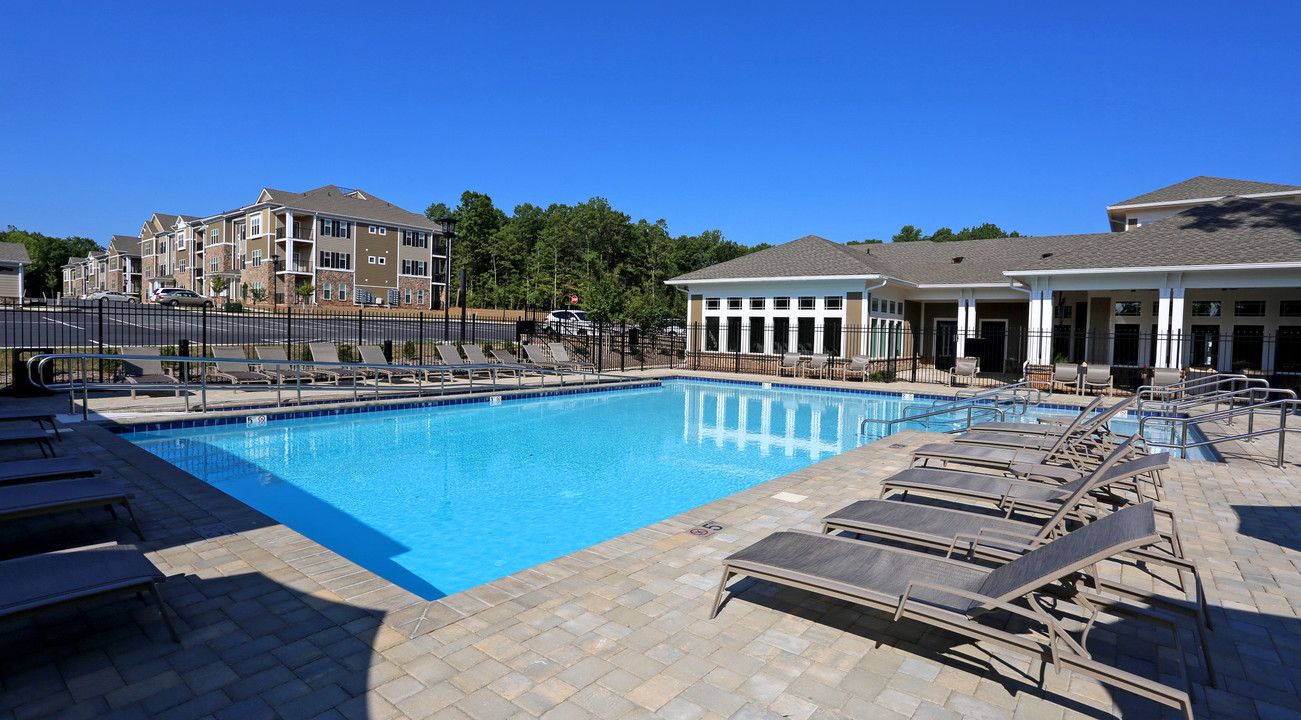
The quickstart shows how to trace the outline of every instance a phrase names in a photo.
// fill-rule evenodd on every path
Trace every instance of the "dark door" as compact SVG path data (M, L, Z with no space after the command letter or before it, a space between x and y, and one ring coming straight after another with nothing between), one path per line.
M955 366L956 362L957 328L957 321L939 320L936 324L935 351L935 368L947 371Z
M1075 307L1075 322L1071 353L1068 358L1070 362L1081 362L1084 357L1086 342L1086 333L1088 310L1088 302L1076 302Z
M1274 368L1274 372L1301 372L1301 326L1280 326L1277 333Z
M1219 360L1220 329L1218 325L1191 325L1189 333L1189 365L1193 367L1206 367L1217 368Z
M1263 343L1264 327L1260 325L1234 325L1232 356L1232 372L1240 372L1247 369L1260 370L1263 357Z
M1007 324L1003 322L989 321L980 321L979 326L979 337L984 341L978 354L979 360L979 367L982 372L1002 373L1005 369Z

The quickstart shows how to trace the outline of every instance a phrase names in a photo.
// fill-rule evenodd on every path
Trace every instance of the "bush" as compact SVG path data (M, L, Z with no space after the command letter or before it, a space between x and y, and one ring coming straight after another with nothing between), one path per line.
M233 313L240 313L244 312L244 306L241 302L235 301L229 301L222 304L221 308L224 312Z
M349 345L338 345L338 354L340 362L359 362L361 361L359 356L355 356L353 346Z
M868 380L874 382L880 382L885 383L894 382L896 378L895 372L888 370L882 370L871 373L868 377Z

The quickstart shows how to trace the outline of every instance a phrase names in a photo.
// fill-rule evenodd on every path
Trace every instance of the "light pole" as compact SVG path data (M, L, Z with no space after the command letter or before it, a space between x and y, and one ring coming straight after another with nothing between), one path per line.
M441 230L446 242L446 258L444 278L445 282L444 305L444 341L449 340L451 294L452 262L452 241L457 235L454 229L457 222L456 218L448 216L438 220Z
M279 255L273 253L270 257L271 265L273 308L273 312L278 309L278 298L277 289L278 279L277 275Z

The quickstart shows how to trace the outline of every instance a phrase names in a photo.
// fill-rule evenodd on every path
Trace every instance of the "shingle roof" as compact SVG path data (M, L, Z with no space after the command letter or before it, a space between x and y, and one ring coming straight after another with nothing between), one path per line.
M668 282L745 278L806 277L843 275L872 275L881 272L871 264L866 254L817 236L809 235L790 242L681 275Z
M1188 209L1163 219L1123 233L1105 233L1098 242L1081 243L1076 248L1028 263L1008 264L1007 269L1024 271L1116 268L1125 267L1160 267L1301 262L1301 206L1289 203L1231 197Z
M84 262L88 259L84 257L69 257L66 264L61 267L71 267L83 262Z
M22 243L8 242L0 242L0 262L15 263L25 264L26 263L32 263L26 247Z
M1239 196L1292 191L1301 192L1301 186L1286 185L1204 176L1199 176L1115 204L1110 207L1117 207L1156 203L1165 203L1213 198L1218 199L1230 196Z
M290 207L344 217L376 221L411 227L419 227L437 231L439 227L423 215L408 211L363 191L351 190L352 195L346 193L337 186L328 185L303 193L298 193L264 188L271 201Z
M112 235L109 244L110 250L115 251L121 255L136 256L140 255L140 240L138 237L117 235Z

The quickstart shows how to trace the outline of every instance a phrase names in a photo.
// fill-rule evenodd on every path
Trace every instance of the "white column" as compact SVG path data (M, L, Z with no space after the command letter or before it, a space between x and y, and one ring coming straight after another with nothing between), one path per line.
M967 301L968 303L967 291L959 291L959 296L957 304L957 335L955 353L956 357L965 357L965 343L968 327Z
M1168 351L1168 361L1171 367L1180 367L1184 365L1185 354L1188 343L1186 329L1184 325L1185 311L1185 289L1181 286L1171 287Z
M967 336L972 339L978 335L978 328L976 312L976 300L974 296L974 291L968 291L967 318Z
M1029 364L1034 365L1048 364L1051 359L1049 342L1052 319L1051 291L1036 288L1031 291L1030 295L1027 358Z
M1171 306L1172 293L1170 287L1163 287L1159 289L1158 316L1156 335L1151 341L1156 343L1155 367L1160 368L1167 368L1172 367L1176 364L1171 362L1171 336L1170 332Z

